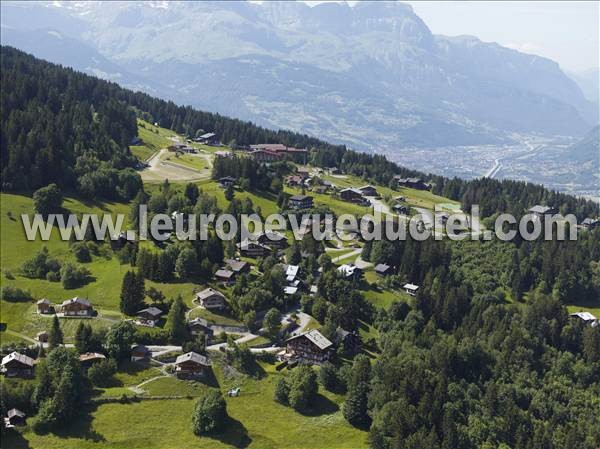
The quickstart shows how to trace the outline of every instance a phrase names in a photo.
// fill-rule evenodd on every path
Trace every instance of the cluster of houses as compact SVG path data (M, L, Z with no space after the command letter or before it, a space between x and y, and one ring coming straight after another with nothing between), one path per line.
M551 206L541 205L535 205L526 211L542 220L558 213L557 209ZM591 218L587 217L577 226L581 229L586 230L592 230L600 227L600 219L596 218Z
M38 314L53 314L57 313L64 317L76 317L80 318L85 317L92 317L96 315L96 312L90 302L86 299L78 297L75 297L64 301L59 305L55 306L47 298L40 299L36 304Z

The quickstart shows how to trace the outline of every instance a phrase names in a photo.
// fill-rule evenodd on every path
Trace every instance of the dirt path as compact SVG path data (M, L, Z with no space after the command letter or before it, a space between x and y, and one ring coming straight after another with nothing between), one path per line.
M199 170L179 164L175 162L163 160L163 157L168 153L168 149L162 149L150 158L147 163L147 167L140 171L141 176L143 181L154 182L159 182L168 179L171 181L192 181L206 179L210 178L210 169ZM209 154L191 154L195 157L205 159L209 167L212 165Z

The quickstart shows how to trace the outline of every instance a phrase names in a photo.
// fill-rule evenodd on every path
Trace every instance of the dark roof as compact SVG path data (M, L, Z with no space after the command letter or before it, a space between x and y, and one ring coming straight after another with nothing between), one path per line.
M231 271L235 272L239 272L245 268L250 264L247 263L249 262L232 259L225 259L224 262L230 267Z

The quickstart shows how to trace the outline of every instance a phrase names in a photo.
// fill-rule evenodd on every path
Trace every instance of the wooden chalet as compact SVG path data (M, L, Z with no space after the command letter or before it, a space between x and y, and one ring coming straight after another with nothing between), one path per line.
M250 157L256 161L261 163L265 163L274 162L281 160L282 156L278 153L273 151L263 150L257 150L250 153Z
M360 280L363 275L362 269L357 266L353 264L343 264L337 268L338 273L343 277L347 279L353 279Z
M65 317L69 316L84 317L88 317L93 316L95 312L92 305L88 300L79 297L75 297L68 300L63 301L60 307L62 312Z
M268 252L270 251L270 248L255 241L250 240L246 239L246 240L236 244L236 246L242 256L255 258L264 256Z
M79 355L79 360L82 367L88 368L95 363L99 362L106 359L106 356L100 353L91 352L87 352Z
M132 347L131 352L131 361L135 362L148 359L151 357L151 352L149 348L147 346L143 345L136 345Z
M354 331L351 332L339 327L337 327L335 335L335 342L336 346L343 346L344 350L351 354L357 353L360 348L361 344L361 340L358 332Z
M250 271L250 265L248 262L234 259L225 259L224 262L226 265L236 276Z
M371 185L367 185L359 188L357 189L365 196L370 196L375 197L379 196L379 195L375 187Z
M192 351L182 355L178 356L175 362L176 369L175 372L178 377L187 378L192 378L201 377L207 373L210 368L211 364L208 358L205 356Z
M194 336L198 335L202 333L208 337L213 337L214 333L213 329L210 327L210 323L206 320L201 318L196 318L188 322L188 327L190 334Z
M431 186L422 179L417 177L411 178L404 178L396 174L393 179L398 187L403 187L410 188L418 190L430 190Z
M266 246L279 249L287 247L288 243L287 239L284 234L274 231L264 231L257 235L256 240L259 243Z
M288 199L288 207L292 209L298 210L309 209L313 208L313 197L306 195L294 195Z
M360 190L353 188L346 188L339 191L339 196L341 200L353 203L360 204L364 204L368 203L368 201Z
M35 362L33 358L15 351L2 358L0 370L7 377L13 377L30 378L34 376Z
M320 333L316 328L296 336L294 336L286 340L286 357L293 360L303 363L314 364L319 364L325 362L330 358L333 347L333 343Z
M547 215L552 215L556 213L557 211L553 207L549 206L536 205L531 208L528 211L529 214L532 214L538 217L542 218Z
M226 269L221 268L216 271L214 275L216 281L223 284L229 284L234 282L235 278L235 274L233 271Z
M236 181L237 181L236 178L230 176L226 176L219 179L218 180L219 185L224 188L229 187L235 185Z
M226 299L224 295L218 291L211 288L208 288L198 293L197 292L195 300L202 308L209 309L223 309L226 305Z
M44 298L39 300L38 300L36 304L37 312L39 314L49 314L54 313L54 308L52 304L48 299Z
M201 143L208 145L216 145L220 144L220 143L215 133L209 132L208 132L194 139L196 142Z
M163 310L153 306L148 308L141 310L136 314L137 318L137 322L142 325L153 327L157 324L163 314Z

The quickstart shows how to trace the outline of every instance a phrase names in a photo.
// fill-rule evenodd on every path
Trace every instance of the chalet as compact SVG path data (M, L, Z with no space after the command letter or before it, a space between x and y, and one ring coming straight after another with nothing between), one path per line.
M135 362L143 360L148 359L151 357L151 352L149 348L147 346L143 345L136 345L131 348L131 361Z
M375 197L379 196L377 191L375 187L370 185L366 185L359 188L357 189L365 196L370 196Z
M26 414L23 412L15 408L8 410L5 422L6 427L11 427L25 425L26 421Z
M591 325L593 327L600 325L600 322L592 313L588 312L575 312L577 313L572 313L571 312L570 317L581 320L583 323Z
M324 185L320 185L313 188L312 191L318 194L326 194L329 190L329 186Z
M94 310L90 302L85 299L79 297L75 297L68 300L63 301L60 308L64 316L94 316Z
M600 220L598 219L587 218L582 221L581 226L583 228L589 230L596 229L594 228L600 227Z
M236 244L236 246L242 256L255 258L256 257L262 257L266 253L270 251L270 248L266 246L255 241L250 240L246 239L246 240Z
M299 266L295 265L287 265L285 273L286 277L286 282L291 283L295 281L298 275L299 271Z
M219 144L219 140L217 138L215 133L208 132L200 136L195 139L197 143L203 143L209 145L214 145Z
M346 188L338 192L341 200L359 204L364 204L368 201L360 190L353 188Z
M36 334L36 340L41 343L45 343L48 342L49 335L47 331L41 331Z
M229 151L216 151L214 154L216 158L229 158L233 156L233 153Z
M250 264L247 262L239 260L233 259L225 259L224 262L235 275L246 273L250 271Z
M80 354L79 359L79 361L82 367L86 367L87 368L96 363L106 359L106 356L100 353L91 352L87 352L87 353Z
M1 367L1 372L5 374L6 377L22 377L24 378L33 377L34 373L34 365L35 361L32 358L17 352L13 352L2 358Z
M408 213L408 207L404 205L400 204L395 204L392 208L394 212L398 214L407 215Z
M313 197L306 195L294 195L288 199L288 207L292 209L298 210L309 209L313 208Z
M211 288L208 288L196 294L195 302L196 300L202 308L209 309L221 309L225 307L226 303L226 299L224 295L218 291Z
M403 286L403 288L406 293L412 296L416 296L419 286L409 283L408 283Z
M423 179L419 178L403 178L396 174L393 179L398 187L403 187L410 188L418 190L430 190L432 185L427 184Z
M123 231L118 234L112 236L111 239L111 245L115 247L121 248L122 247L129 243L135 243L135 237L133 233L129 233L129 231Z
M282 144L278 143L265 143L261 144L257 144L251 145L250 146L251 151L266 151L279 152L283 152L286 150L286 146Z
M214 334L214 332L207 320L200 318L196 318L188 322L188 328L192 336L198 335L202 333L208 337L212 337Z
M380 263L382 264L377 264L374 269L375 273L380 276L383 277L389 275L393 273L392 267L386 264Z
M38 314L47 314L54 313L54 308L49 300L45 298L38 300L36 304Z
M226 176L219 179L218 180L219 185L224 188L229 187L235 185L236 181L236 178L230 176Z
M546 206L536 205L534 206L528 210L529 213L537 216L541 218L542 218L547 215L552 215L556 213L556 210L552 207Z
M223 283L224 284L228 284L234 282L235 278L235 274L233 271L226 269L221 268L215 272L214 276L217 282Z
M335 334L334 338L336 346L343 346L344 350L352 354L356 353L359 349L361 344L361 340L359 334L355 331L350 332L342 328L338 327Z
M272 248L284 248L288 245L287 238L282 234L278 232L274 231L264 231L257 235L256 241L261 244L268 246Z
M278 153L273 151L263 150L257 150L250 153L250 157L254 159L255 161L263 163L275 162L281 160L282 156Z
M298 291L298 287L296 286L288 286L284 287L284 294L290 296L296 294Z
M333 348L333 343L320 333L318 329L314 329L290 338L286 341L286 356L290 359L296 360L302 363L315 364L319 364L324 362L329 359Z
M192 351L182 355L178 356L175 362L176 369L175 372L178 377L190 377L194 378L203 376L207 372L211 365L209 359L205 356Z
M298 187L302 186L304 182L304 178L298 175L289 175L284 178L284 181L287 186L292 187Z
M157 324L160 319L163 312L162 310L153 306L148 308L141 310L137 313L137 322L142 325L153 327Z
M363 273L361 269L355 265L351 264L343 264L337 268L338 273L347 279L356 279L358 280L362 278Z

